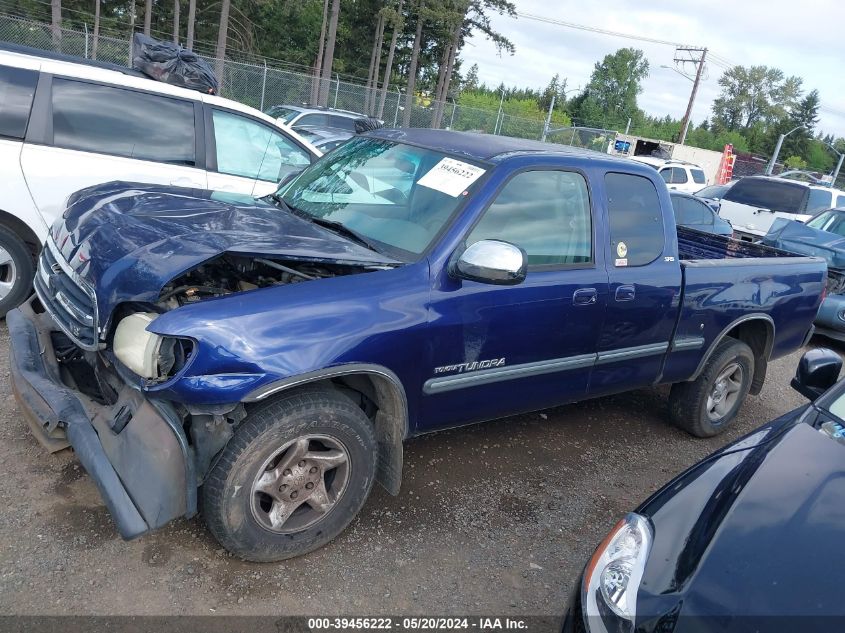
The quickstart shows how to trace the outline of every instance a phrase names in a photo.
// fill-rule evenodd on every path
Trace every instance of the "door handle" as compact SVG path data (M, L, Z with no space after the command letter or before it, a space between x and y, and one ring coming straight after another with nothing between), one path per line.
M615 297L616 301L630 301L635 299L635 287L632 285L622 285L617 288L615 293Z
M597 303L597 290L594 288L583 288L575 291L573 295L573 305L591 305Z

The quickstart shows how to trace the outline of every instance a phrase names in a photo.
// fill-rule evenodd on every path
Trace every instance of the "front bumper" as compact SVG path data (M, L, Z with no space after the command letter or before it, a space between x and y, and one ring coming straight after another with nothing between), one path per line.
M83 466L95 483L123 538L129 540L159 527L180 516L194 515L196 508L196 484L187 440L179 421L167 405L148 399L139 391L128 386L120 390L114 404L104 404L74 388L75 379L72 373L56 359L54 337L64 336L34 296L19 308L8 312L7 323L10 335L10 375L13 392L23 415L38 440L51 452L71 445Z

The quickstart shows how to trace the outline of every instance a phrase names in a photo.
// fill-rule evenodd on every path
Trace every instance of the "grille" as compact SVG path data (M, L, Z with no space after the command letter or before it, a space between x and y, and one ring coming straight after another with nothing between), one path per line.
M35 290L41 302L59 327L80 347L87 350L94 350L98 349L96 301L93 290L77 281L64 260L49 242L42 250L35 279Z

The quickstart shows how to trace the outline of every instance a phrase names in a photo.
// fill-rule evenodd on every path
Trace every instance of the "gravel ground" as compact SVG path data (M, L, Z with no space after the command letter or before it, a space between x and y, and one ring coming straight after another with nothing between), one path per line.
M154 615L385 614L441 614L558 615L588 555L618 518L676 474L725 443L804 402L788 385L801 352L772 363L762 395L749 399L731 430L711 440L695 439L667 424L666 389L647 389L419 438L406 444L403 489L396 498L377 487L351 527L325 549L281 564L250 564L231 557L212 539L199 518L179 521L160 531L128 543L118 537L94 486L69 450L50 456L38 445L20 416L8 385L8 331L0 325L0 501L0 614ZM813 347L829 343L814 339Z

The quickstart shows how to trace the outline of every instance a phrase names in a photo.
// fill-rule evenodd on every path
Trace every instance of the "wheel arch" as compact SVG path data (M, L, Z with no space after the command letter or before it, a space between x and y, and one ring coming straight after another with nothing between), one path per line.
M272 382L249 393L243 401L247 406L252 403L262 402L297 389L318 386L324 386L334 389L350 390L359 394L375 405L375 411L368 415L373 423L378 445L377 480L391 495L397 495L401 486L403 459L403 443L409 432L409 425L407 399L403 385L397 375L387 368L373 364L353 363L322 369Z
M721 341L729 337L739 340L747 344L754 354L755 360L754 373L749 393L756 395L760 393L766 376L768 361L771 355L775 334L775 325L773 320L769 315L762 313L753 313L736 319L727 326L714 338L700 362L694 374L690 377L690 381L697 379Z
M35 258L40 251L41 245L41 241L38 236L29 225L18 217L6 211L0 209L0 225L4 226L9 229L21 238L28 247Z

